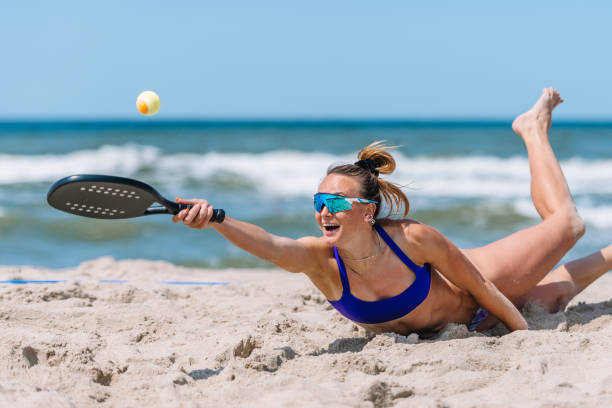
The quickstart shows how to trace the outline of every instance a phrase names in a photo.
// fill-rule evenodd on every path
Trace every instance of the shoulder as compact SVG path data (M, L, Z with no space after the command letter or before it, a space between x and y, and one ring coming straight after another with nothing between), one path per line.
M302 271L321 292L329 299L337 298L341 295L338 292L338 287L342 288L337 270L337 265L334 253L333 248L328 245L322 237L318 238L317 237L307 236L296 240L303 245L310 257L309 268Z
M307 252L313 262L311 262L311 269L308 271L304 271L307 275L314 274L316 275L321 273L329 263L330 259L334 259L333 248L328 245L322 237L305 236L296 240Z
M296 240L307 249L314 251L321 251L325 252L326 251L328 252L332 249L323 241L322 237L306 236Z
M412 260L420 264L426 262L430 262L431 257L444 245L445 239L443 235L433 227L410 219L394 220L384 219L380 224L402 250L411 254Z
M379 223L390 236L394 239L404 239L407 243L415 245L421 245L442 235L434 228L430 226L411 219L403 219L399 220L383 219Z

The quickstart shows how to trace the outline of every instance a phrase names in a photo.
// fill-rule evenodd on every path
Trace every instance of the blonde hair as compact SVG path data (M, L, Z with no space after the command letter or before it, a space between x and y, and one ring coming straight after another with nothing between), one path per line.
M359 161L354 164L348 164L331 167L328 169L327 174L340 174L359 178L363 195L360 197L379 202L374 215L375 219L379 214L383 198L389 207L389 211L388 216L402 213L403 207L403 217L407 216L410 208L408 199L398 186L379 177L378 174L390 174L395 170L396 166L395 158L388 152L398 147L384 145L384 141L376 141L362 149L358 154Z

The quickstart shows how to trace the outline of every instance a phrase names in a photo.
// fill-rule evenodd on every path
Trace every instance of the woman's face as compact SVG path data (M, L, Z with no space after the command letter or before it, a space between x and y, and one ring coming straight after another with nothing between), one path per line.
M326 206L322 207L321 212L315 212L316 220L322 232L324 237L330 245L337 246L353 241L371 230L371 225L368 221L370 216L373 216L376 207L375 204L353 203L350 210L334 213L329 212ZM352 198L361 198L361 187L357 178L338 174L329 174L319 186L318 193L336 194Z

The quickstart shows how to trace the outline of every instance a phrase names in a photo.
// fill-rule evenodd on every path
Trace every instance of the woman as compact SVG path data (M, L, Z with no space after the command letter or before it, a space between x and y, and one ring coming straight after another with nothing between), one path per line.
M461 250L432 227L407 219L395 220L378 217L383 198L395 212L404 207L404 217L408 214L409 201L399 188L379 178L379 174L390 174L396 163L386 147L377 142L363 149L356 163L330 168L315 197L316 220L323 234L319 237L305 237L295 240L270 234L259 227L227 217L222 224L209 223L213 207L203 199L178 200L182 203L194 205L192 209L182 211L172 219L198 229L213 227L233 244L290 272L305 273L336 309L350 319L375 332L391 331L402 334L413 332L428 333L438 331L450 322L467 324L472 329L484 330L502 321L510 331L528 329L527 324L518 309L529 301L538 301L551 312L563 308L571 298L612 267L612 245L597 253L562 266L548 273L584 233L584 225L575 208L563 174L548 141L552 110L563 101L556 90L548 87L533 107L513 121L513 130L523 138L527 148L532 180L531 191L533 202L543 220L538 224L480 248Z

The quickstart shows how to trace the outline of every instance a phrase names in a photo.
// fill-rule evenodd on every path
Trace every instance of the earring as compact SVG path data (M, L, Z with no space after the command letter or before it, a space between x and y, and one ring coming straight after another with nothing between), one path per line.
M369 216L368 222L372 225L373 225L377 222L376 221L373 216Z

